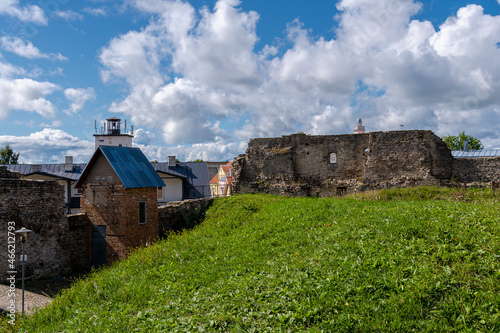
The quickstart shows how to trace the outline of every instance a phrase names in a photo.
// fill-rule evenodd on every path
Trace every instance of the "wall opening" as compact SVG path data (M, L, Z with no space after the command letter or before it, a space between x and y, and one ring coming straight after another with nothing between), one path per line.
M337 195L339 196L343 196L347 194L347 187L337 187Z
M145 201L141 201L140 203L139 201L139 224L145 224L146 222L146 203Z

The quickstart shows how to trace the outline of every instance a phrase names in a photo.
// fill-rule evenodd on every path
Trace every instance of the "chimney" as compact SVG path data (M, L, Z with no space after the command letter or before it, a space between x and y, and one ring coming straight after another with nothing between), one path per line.
M31 168L31 172L33 173L42 171L41 170L41 165L39 164L32 164Z
M356 134L360 134L365 133L365 128L362 124L362 120L361 119L357 119L357 124L354 129L354 133Z
M464 151L468 151L468 142L469 144L468 140L464 140L463 142L464 146Z
M168 166L171 167L175 167L176 165L176 156L168 156Z
M65 156L65 172L72 172L73 170L73 156Z

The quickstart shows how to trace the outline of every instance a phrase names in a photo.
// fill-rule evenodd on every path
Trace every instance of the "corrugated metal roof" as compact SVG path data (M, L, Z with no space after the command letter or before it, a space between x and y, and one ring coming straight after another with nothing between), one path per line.
M474 158L493 157L500 156L500 149L483 149L485 150L471 151L452 151L452 156L456 158Z
M75 181L79 179L86 165L87 164L73 164L73 171L69 172L65 171L65 164L39 164L40 170L35 172L33 166L35 164L8 164L4 165L1 165L7 167L8 170L21 173L26 176L32 174L39 174L70 180L75 180Z
M116 173L126 188L160 187L166 186L160 178L146 157L139 148L112 146L99 146L85 169L76 185L77 188L80 187L87 174L92 167L99 155L102 154L107 160L112 168Z

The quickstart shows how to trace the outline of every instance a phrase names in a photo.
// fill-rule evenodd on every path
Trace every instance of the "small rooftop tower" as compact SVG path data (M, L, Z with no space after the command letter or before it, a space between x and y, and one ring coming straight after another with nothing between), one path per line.
M354 129L354 133L356 134L360 134L365 133L365 128L362 124L362 120L361 119L357 119L357 124Z
M95 125L96 134L94 134L95 140L95 150L99 146L115 146L132 147L133 132L127 133L126 124L126 120L123 130L121 128L121 119L114 117L106 119L106 124L105 122L98 132L97 125L97 121Z

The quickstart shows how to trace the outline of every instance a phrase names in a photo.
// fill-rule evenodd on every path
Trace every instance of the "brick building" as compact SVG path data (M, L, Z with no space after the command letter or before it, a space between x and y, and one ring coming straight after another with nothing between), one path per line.
M158 239L158 218L157 189L165 185L140 149L138 148L114 146L99 146L75 186L83 189L81 204L82 213L87 215L92 225L92 232L88 235L92 245L89 249L93 265L98 266L110 263L118 259L126 257L129 249L144 246Z

